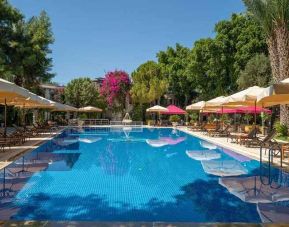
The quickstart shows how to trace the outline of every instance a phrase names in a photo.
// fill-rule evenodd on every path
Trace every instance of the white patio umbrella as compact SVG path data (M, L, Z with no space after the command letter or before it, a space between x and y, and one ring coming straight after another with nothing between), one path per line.
M78 112L84 112L91 113L98 112L102 112L103 110L99 108L91 106L85 106L87 107L78 108Z
M38 96L39 100L37 103L33 102L29 103L30 102L25 102L21 103L20 101L16 103L14 103L15 105L13 106L25 109L51 109L53 108L53 104L54 102L50 100L40 96Z
M17 85L13 83L3 79L0 79L0 104L2 104L5 106L4 115L4 135L6 135L7 121L7 107L8 105L15 106L25 106L40 105L49 107L49 102L43 98L33 93L28 91L28 90Z
M223 106L228 107L234 108L244 106L254 106L255 108L255 112L254 119L256 125L257 116L256 114L257 98L264 90L264 88L257 86L253 86L227 97L227 99Z
M227 102L227 100L228 102L227 97L223 96L218 96L220 97L217 97L208 101L205 102L205 104L204 109L215 108L221 108L223 104Z
M231 107L238 106L253 106L254 104L257 100L258 95L260 95L264 90L264 88L257 86L253 86L229 96L228 95L226 102L223 104L226 106L233 106Z
M245 174L249 173L248 172L248 170L242 165L238 161L234 160L211 160L209 161L202 161L202 166L205 172L212 175L224 177L225 176L237 176Z
M168 109L164 107L157 105L154 106L147 109L146 108L146 112L155 113L165 112L169 110Z
M186 107L186 110L202 110L203 109L205 105L205 101L201 101L190 105Z
M240 178L235 177L227 178L219 178L219 184L228 189L229 192L242 200L242 201L250 203L268 203L284 201L289 201L289 187L275 184L277 183L267 184L262 182L269 182L269 179L266 177L262 177L262 181L260 176L254 176L250 177Z
M289 104L289 78L286 79L277 84L274 84L264 89L262 93L260 93L257 97L257 103L259 106L266 107L277 105L282 105Z
M159 120L160 118L160 113L163 112L167 112L168 110L167 108L157 105L154 106L147 109L146 108L146 112L153 113L158 113L159 115Z
M59 103L57 102L53 102L52 106L53 106L54 109L52 110L55 112L77 112L78 110L77 108L64 104Z

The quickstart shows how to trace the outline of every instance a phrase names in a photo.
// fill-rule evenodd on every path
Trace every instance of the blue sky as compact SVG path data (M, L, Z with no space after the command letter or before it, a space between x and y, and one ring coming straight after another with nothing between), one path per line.
M156 60L156 53L178 43L189 47L193 47L193 42L201 38L214 36L214 24L220 20L229 18L233 12L244 12L244 6L241 0L9 0L11 4L21 10L27 18L39 14L41 10L45 10L50 17L55 38L55 42L51 47L54 67L52 71L56 73L55 81L65 85L71 79L81 76L88 76L92 78L103 76L108 71L116 69L122 69L130 73L141 64L148 60Z

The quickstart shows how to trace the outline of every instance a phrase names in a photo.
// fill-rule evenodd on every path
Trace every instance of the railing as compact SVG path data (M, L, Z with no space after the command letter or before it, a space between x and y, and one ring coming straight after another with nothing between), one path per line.
M122 127L126 126L135 127L143 127L143 122L141 121L133 121L129 122L121 121L110 121L110 126L113 127Z
M109 125L109 120L107 119L84 119L77 121L80 123L78 124L84 126L99 125Z

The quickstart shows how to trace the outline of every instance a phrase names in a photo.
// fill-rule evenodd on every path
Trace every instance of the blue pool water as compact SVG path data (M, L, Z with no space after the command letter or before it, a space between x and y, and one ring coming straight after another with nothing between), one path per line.
M288 209L289 192L287 174L276 169L201 140L177 130L169 129L134 129L87 128L67 130L57 137L11 164L1 172L0 219L23 220L66 220L89 221L157 221L180 222L264 222L289 220ZM283 216L276 216L274 210L279 210Z

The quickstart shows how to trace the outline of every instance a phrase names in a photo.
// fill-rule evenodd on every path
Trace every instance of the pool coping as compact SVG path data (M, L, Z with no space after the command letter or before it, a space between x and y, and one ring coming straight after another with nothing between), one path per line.
M163 222L159 221L151 222L142 222L144 221L136 222L100 222L78 221L0 221L1 226L28 226L45 226L49 227L51 226L64 227L68 226L79 227L88 227L92 226L99 227L107 227L111 226L116 227L140 227L138 226L145 227L189 227L193 226L200 227L225 227L232 226L232 227L236 226L259 227L263 226L267 227L288 226L288 224L286 223L238 223L234 222L230 223L222 223L218 222L214 223L209 223L187 222Z

